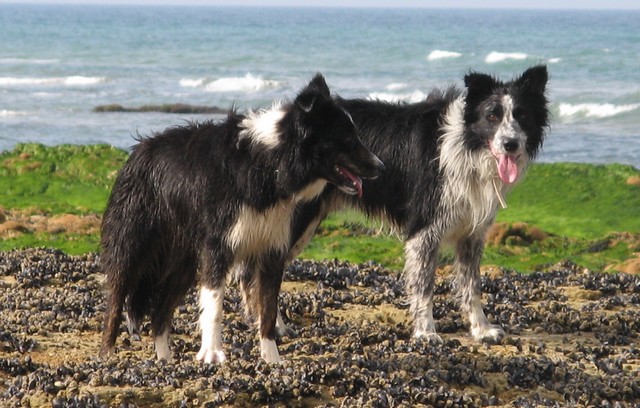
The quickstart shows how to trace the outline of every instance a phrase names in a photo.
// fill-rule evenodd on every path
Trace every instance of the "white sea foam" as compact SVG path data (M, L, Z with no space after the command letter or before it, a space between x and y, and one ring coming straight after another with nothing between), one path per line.
M47 85L53 83L53 78L28 78L6 77L0 77L0 86L13 86L36 85Z
M9 117L22 116L26 115L26 112L10 110L0 110L0 117Z
M255 92L280 87L280 82L275 80L270 80L264 79L260 76L254 76L248 72L244 77L231 77L221 78L208 83L205 86L205 90L211 92Z
M194 79L188 78L184 78L179 81L180 87L191 88L204 88L204 90L211 92L244 92L248 93L277 88L281 85L280 81L264 79L260 76L255 76L248 72L244 77L224 77L212 81L207 78L200 78Z
M205 84L207 80L206 78L192 79L184 78L186 79L181 79L179 82L180 86L188 88L194 88L203 87Z
M68 76L70 77L65 77L63 83L69 86L85 86L98 84L106 81L106 78L102 77L96 77L74 76Z
M32 77L0 77L0 86L49 86L53 85L76 86L83 86L94 85L106 81L106 78L102 77L69 76L67 77L46 77L42 78Z
M425 99L427 95L423 92L419 90L416 90L411 93L405 94L399 94L387 92L376 92L368 94L368 98L372 100L378 100L390 102L406 102L413 103L421 101Z
M462 56L462 54L458 52L442 50L433 50L427 57L427 61L432 61L442 59L457 58Z
M402 89L404 89L409 85L405 83L392 83L386 86L386 90L391 91L396 91Z
M560 117L584 116L590 118L605 118L640 109L640 104L634 104L618 105L606 103L606 104L587 103L583 104L575 104L561 103L559 106L559 111Z
M508 53L492 51L485 58L485 63L495 63L502 62L508 60L522 60L526 59L528 55L524 53L515 52L511 53Z
M53 59L21 58L0 58L0 64L11 65L15 64L28 65L40 65L55 64L59 63L59 59Z
M560 58L549 58L548 61L549 64L555 64L559 63L562 59Z

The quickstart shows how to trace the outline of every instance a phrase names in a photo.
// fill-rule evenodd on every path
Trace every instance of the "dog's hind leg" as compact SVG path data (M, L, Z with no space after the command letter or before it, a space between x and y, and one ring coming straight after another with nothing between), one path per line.
M131 313L126 313L125 315L126 323L129 334L133 340L138 341L142 340L141 339L139 331L140 324L138 320L132 317Z
M442 343L442 339L436 332L433 314L433 293L435 282L435 274L439 249L439 240L426 229L406 241L405 246L406 259L404 271L407 287L410 298L410 311L414 320L414 337L426 339L433 343Z
M151 328L154 338L157 359L164 359L169 360L172 356L169 345L169 333L171 326L171 320L175 309L182 300L188 289L194 285L195 281L197 267L196 258L185 249L173 251L165 256L170 260L161 269L165 272L156 274L162 281L155 284L152 295L151 320ZM182 253L182 257L177 255Z
M459 240L456 246L456 258L454 266L455 272L455 286L460 304L461 308L469 317L471 335L478 341L484 341L499 342L505 333L501 326L490 324L482 308L481 295L480 264L483 252L484 243L483 239L484 235L484 230L482 234L477 233L473 236Z
M154 342L156 354L157 359L159 360L163 359L167 361L171 359L172 355L169 344L169 327L165 327L164 331L159 334L154 334Z
M166 305L161 308L161 309L153 311L151 322L152 331L156 354L156 358L159 360L164 359L168 361L171 359L172 355L169 344L170 320L174 308Z
M143 276L134 285L133 281L129 286L129 294L126 302L125 311L125 319L128 331L133 340L137 341L141 341L139 329L144 318L149 309L149 303L153 296L153 282L147 277ZM143 266L147 272L153 270L153 266L148 265ZM139 275L146 275L142 271Z
M223 363L226 359L222 345L223 304L225 285L223 280L217 288L211 288L204 286L200 289L199 303L201 312L199 320L199 324L202 332L202 342L201 347L196 357L197 360L207 363Z
M276 326L276 333L278 337L285 337L283 336L293 337L297 335L296 331L289 326L285 323L282 317L282 313L278 307L277 315Z

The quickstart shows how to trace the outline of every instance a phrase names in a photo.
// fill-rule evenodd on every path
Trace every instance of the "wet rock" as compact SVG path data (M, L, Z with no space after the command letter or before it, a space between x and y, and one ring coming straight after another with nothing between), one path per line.
M304 283L304 289L282 293L279 304L285 319L297 334L278 340L284 363L276 367L260 360L255 326L245 318L240 293L231 285L225 296L223 340L228 361L221 366L194 361L199 345L197 297L192 289L174 315L173 326L173 359L167 363L155 360L147 321L142 327L140 339L127 336L123 325L117 344L118 353L108 358L97 358L104 298L98 255L92 254L74 258L59 251L31 249L0 253L0 276L3 282L0 292L0 406L19 406L45 400L48 406L74 407L133 406L285 406L412 407L418 404L447 407L471 407L501 404L521 407L565 405L632 406L640 402L640 352L637 347L640 328L640 279L637 275L593 273L568 262L553 266L548 271L522 275L507 270L481 278L486 313L509 333L500 344L487 346L471 341L466 320L452 297L452 284L446 275L438 275L435 290L436 326L444 341L441 345L413 339L402 276L373 263L354 265L335 260L323 262L294 261L285 272L285 281ZM405 320L382 318L382 311L391 308ZM113 395L114 388L128 391Z

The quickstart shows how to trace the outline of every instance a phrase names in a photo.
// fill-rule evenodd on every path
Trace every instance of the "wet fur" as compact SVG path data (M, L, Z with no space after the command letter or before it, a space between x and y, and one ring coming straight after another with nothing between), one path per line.
M441 246L449 243L455 250L455 290L462 309L468 316L472 335L478 340L499 340L504 333L500 327L491 325L481 308L480 265L487 230L494 220L502 197L514 184L505 184L498 175L497 154L507 154L517 163L519 174L517 182L541 148L549 117L545 92L548 75L545 66L535 66L512 81L504 82L488 75L472 72L465 77L466 89L452 88L433 91L423 102L412 104L400 104L362 100L339 100L339 104L349 112L360 131L361 140L385 163L386 170L377 180L365 182L362 200L351 199L331 188L327 189L320 198L307 204L300 210L293 229L293 243L289 258L295 257L311 238L313 231L328 213L348 207L360 209L369 216L387 221L405 237L406 263L404 273L410 300L410 311L414 321L414 336L439 341L433 317L433 293L438 255Z
M278 104L270 109L243 115L231 111L226 121L197 123L171 128L153 136L140 139L117 178L103 218L101 263L107 278L107 298L101 354L113 353L124 309L130 332L135 333L145 317L149 315L158 358L170 358L168 335L173 312L188 290L199 280L201 316L202 346L197 358L209 362L220 362L225 360L221 338L222 302L226 280L236 270L248 313L258 323L262 356L268 361L279 361L275 340L277 301L284 265L291 240L291 221L297 207L321 194L328 182L341 183L332 166L338 164L350 169L354 174L377 175L381 163L359 141L354 124L347 113L336 105L323 78L318 74L292 103Z

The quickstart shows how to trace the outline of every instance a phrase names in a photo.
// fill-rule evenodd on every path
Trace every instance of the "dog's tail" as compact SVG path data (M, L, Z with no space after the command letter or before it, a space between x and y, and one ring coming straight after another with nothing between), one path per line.
M103 221L102 248L101 258L103 271L106 275L106 285L107 293L102 342L100 354L104 356L112 354L122 320L123 308L126 312L129 331L132 336L136 335L141 321L149 310L152 294L143 275L145 270L152 274L153 268L145 259L144 247L149 248L148 237L152 235L147 228L141 228L128 222L122 223L120 218L107 212Z
M127 295L127 290L119 278L122 273L108 273L107 284L109 289L107 297L102 340L100 351L100 356L107 356L113 353L122 317L122 311L124 302Z

